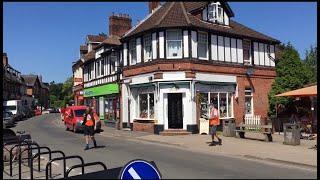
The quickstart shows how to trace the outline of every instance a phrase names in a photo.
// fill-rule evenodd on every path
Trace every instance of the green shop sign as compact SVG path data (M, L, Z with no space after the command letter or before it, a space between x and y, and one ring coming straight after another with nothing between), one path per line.
M111 83L113 84L108 84L100 86L89 88L84 89L84 97L92 97L96 96L107 95L112 94L119 93L119 87L117 83Z

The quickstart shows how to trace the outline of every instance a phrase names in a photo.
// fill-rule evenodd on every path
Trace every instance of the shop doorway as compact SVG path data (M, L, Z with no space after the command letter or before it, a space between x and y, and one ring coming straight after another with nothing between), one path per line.
M182 93L169 93L168 96L168 128L171 129L182 129L183 127L183 112L182 97Z

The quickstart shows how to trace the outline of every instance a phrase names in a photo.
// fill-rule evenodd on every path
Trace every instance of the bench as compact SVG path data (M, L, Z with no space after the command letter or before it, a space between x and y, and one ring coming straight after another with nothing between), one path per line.
M261 125L260 116L256 115L246 115L245 117L245 121L244 123L240 123L237 127L239 127L234 131L238 134L240 138L245 138L245 132L249 132L260 133L264 135L265 137L265 141L267 141L271 142L272 140L272 125Z

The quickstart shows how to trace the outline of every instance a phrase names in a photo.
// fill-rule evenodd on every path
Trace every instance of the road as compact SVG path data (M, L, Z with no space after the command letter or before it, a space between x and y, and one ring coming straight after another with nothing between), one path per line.
M100 161L106 164L108 168L116 168L121 166L134 159L143 159L155 162L159 169L163 178L190 178L194 179L211 178L255 178L294 178L298 179L313 178L317 177L317 172L313 170L302 169L295 167L284 166L249 160L230 157L204 154L192 152L164 145L137 141L127 140L122 138L106 137L97 134L96 139L99 145L106 146L101 148L84 151L85 142L83 134L66 131L59 121L59 114L48 114L29 119L18 123L14 130L25 130L31 134L32 138L42 145L48 146L52 149L65 151L66 155L79 155L83 157L86 162ZM89 171L94 171L93 166Z

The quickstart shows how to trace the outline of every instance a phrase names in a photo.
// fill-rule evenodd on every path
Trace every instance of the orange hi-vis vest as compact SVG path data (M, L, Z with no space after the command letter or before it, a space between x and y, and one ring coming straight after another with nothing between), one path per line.
M213 109L213 111L212 109L210 115L209 124L210 126L214 125L215 126L219 125L220 123L218 112L218 110L217 109Z
M90 114L89 115L88 113L87 118L85 125L88 126L93 126L94 124L94 123Z

